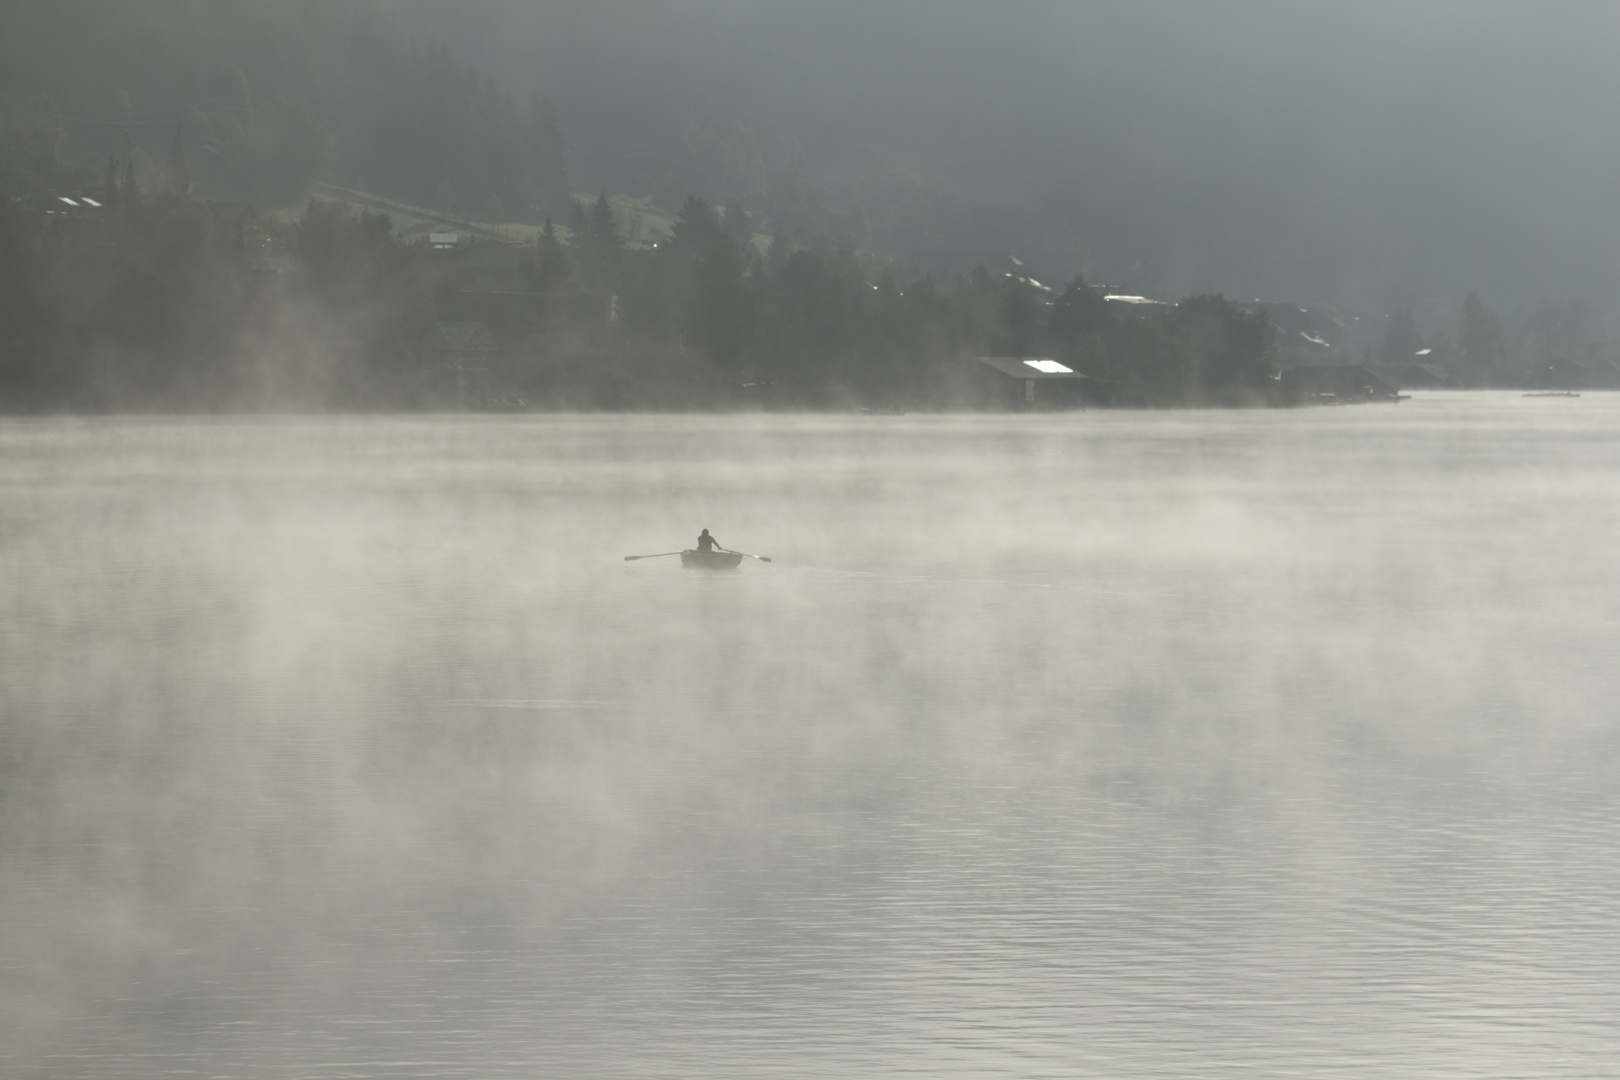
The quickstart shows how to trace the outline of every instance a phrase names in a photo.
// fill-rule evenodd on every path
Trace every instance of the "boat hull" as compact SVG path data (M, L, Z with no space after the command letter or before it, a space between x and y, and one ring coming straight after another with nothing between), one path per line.
M687 568L709 570L730 570L737 569L743 556L739 553L718 551L704 552L694 549L681 551L681 559L683 567Z

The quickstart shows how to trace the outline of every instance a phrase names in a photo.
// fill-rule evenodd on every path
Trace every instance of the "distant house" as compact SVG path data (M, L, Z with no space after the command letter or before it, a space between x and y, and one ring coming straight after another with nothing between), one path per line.
M1053 359L1042 357L975 357L974 362L974 382L981 398L993 404L1017 410L1076 408L1083 405L1086 376Z
M1296 336L1308 344L1329 348L1340 348L1344 346L1348 328L1339 317L1323 309L1306 307L1293 303L1257 303L1256 307L1268 316L1281 336Z
M450 310L461 321L480 321L504 351L516 354L537 337L563 330L580 336L580 340L602 342L612 335L618 320L618 299L611 293L545 292L530 290L528 272L535 251L532 246L496 240L469 241L465 234L430 234L434 237L462 236L456 244L444 247L429 243L434 258L457 283L456 297Z
M520 243L484 239L473 242L461 242L459 234L430 234L429 249L448 266L464 291L522 291L522 267L534 248ZM459 237L454 241L434 240L450 236Z
M1281 371L1280 380L1283 388L1318 398L1327 398L1342 402L1358 402L1399 399L1397 386L1362 365L1304 365Z
M1104 287L1101 291L1110 311L1128 317L1139 317L1175 306L1167 302L1153 299L1147 297L1110 288Z
M104 207L98 198L76 190L68 193L54 191L31 200L37 210L42 228L67 231L75 229L88 217L101 211Z

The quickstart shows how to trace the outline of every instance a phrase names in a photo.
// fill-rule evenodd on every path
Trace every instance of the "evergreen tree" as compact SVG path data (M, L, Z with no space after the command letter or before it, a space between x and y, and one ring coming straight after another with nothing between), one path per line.
M1015 274L1003 279L1003 319L1006 330L1005 346L997 351L1014 356L1036 356L1042 352L1044 343L1043 306L1040 289L1024 274Z
M1198 391L1220 395L1235 391L1253 391L1264 387L1274 371L1276 356L1275 329L1264 311L1245 313L1219 294L1188 297L1175 306L1166 317L1171 337L1188 364L1181 375L1185 382L1175 390L1178 396Z
M669 244L674 251L688 248L694 250L700 249L720 229L718 217L705 200L698 196L689 195L683 203L672 226Z
M600 192L591 210L589 221L589 230L593 243L603 252L615 251L623 245L618 234L613 212L604 188Z
M1484 305L1477 292L1470 292L1465 299L1458 337L1462 352L1461 359L1466 380L1475 385L1486 385L1499 380L1505 359L1505 350L1501 328L1494 313Z
M1081 276L1075 275L1068 284L1063 292L1053 303L1049 319L1049 329L1054 343L1061 346L1071 343L1080 334L1106 335L1113 326L1113 314L1099 290L1087 285Z
M1055 357L1075 370L1111 386L1117 375L1110 366L1107 342L1113 335L1115 328L1113 313L1100 290L1088 285L1077 275L1069 282L1064 291L1053 303L1048 316L1048 336Z
M916 342L915 321L890 268L884 267L872 296L870 315L864 331L864 355L859 374L859 387L872 399L886 399L891 405L908 381Z
M111 211L117 208L118 202L118 178L116 160L114 155L109 152L106 175L103 185L103 199L106 210Z
M1413 362L1418 351L1423 348L1423 340L1410 310L1400 309L1390 316L1380 353L1382 359L1385 363L1396 364Z
M829 260L807 250L794 251L771 286L772 334L768 354L777 368L777 377L806 389L865 388L867 382L860 357L863 331L868 324L873 290L861 270L851 245L840 245Z
M721 225L727 235L745 245L751 242L752 233L751 216L741 204L734 204L725 208Z
M549 214L545 219L543 228L537 238L534 260L527 274L528 287L533 291L552 292L562 290L573 276L574 269L566 247L561 243Z
M736 370L753 336L751 297L747 282L749 265L742 246L722 233L716 233L697 260L693 294L689 302L686 328L689 338L723 369Z
M617 235L613 214L604 189L589 210L583 202L575 201L570 219L570 228L574 254L586 287L594 291L607 292L618 288L621 266L622 244Z
M123 183L119 195L119 204L127 216L133 216L139 208L139 195L135 175L134 158L132 150L126 155L126 159Z
M959 278L951 299L960 338L966 347L981 355L1004 355L1009 348L1004 318L1006 305L996 279L980 264L965 278Z
M1185 401L1192 383L1194 371L1192 359L1172 336L1169 318L1156 314L1122 321L1117 333L1114 365L1119 374L1120 401L1131 404L1168 405Z
M779 222L773 232L767 252L765 262L768 272L773 275L779 273L791 252L793 243Z
M170 176L174 191L181 196L188 195L190 188L190 182L186 164L182 141L182 129L178 124L170 150Z

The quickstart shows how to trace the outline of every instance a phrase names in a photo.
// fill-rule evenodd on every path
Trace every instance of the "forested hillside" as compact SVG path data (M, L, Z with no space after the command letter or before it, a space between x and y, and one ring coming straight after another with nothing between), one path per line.
M538 94L521 101L433 41L412 39L385 9L367 2L147 3L99 6L21 2L0 7L0 408L7 411L152 409L1054 407L1083 403L1148 406L1287 402L1278 368L1376 362L1335 335L1333 316L1287 304L1237 304L1208 291L1171 303L1108 292L1073 273L1056 289L1007 252L918 252L905 245L940 241L939 222L963 210L953 185L875 154L864 166L813 182L791 131L687 124L675 150L648 159L635 197L576 199L569 189L562 116ZM1420 328L1410 312L1396 313L1377 358L1387 376L1470 386L1608 386L1620 381L1615 338L1586 306L1546 304L1516 337L1477 294L1468 294L1459 319Z
M533 221L568 212L568 187L559 117L538 95L517 102L489 80L457 64L443 46L409 40L394 19L368 3L215 3L178 1L102 5L23 2L0 5L0 94L13 115L34 116L43 94L60 112L63 156L75 161L133 154L138 181L149 186L173 182L168 150L178 128L183 134L193 195L251 202L263 212L299 201L320 177L416 202Z
M1117 317L1100 293L1076 278L1057 298L1028 276L984 270L938 282L929 276L903 283L885 269L872 281L852 246L780 243L762 259L739 212L721 213L692 195L656 244L631 247L605 195L573 210L568 238L548 222L533 245L488 240L442 247L402 241L385 215L312 198L291 225L239 212L233 220L176 188L143 190L125 162L72 211L47 223L12 199L0 206L0 404L7 411L495 408L941 408L1022 406L1026 380L997 374L972 358L1050 356L1072 378L1062 404L1244 404L1274 401L1272 324L1213 295Z

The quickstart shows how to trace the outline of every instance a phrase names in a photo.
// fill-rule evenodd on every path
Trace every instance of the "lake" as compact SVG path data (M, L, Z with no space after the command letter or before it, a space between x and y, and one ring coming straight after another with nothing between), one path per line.
M1620 1054L1620 394L1426 393L1396 405L1281 411L1096 412L1021 416L518 416L0 419L0 1071L9 1077L1563 1077L1611 1075ZM733 574L687 573L670 557L705 528L754 558Z

